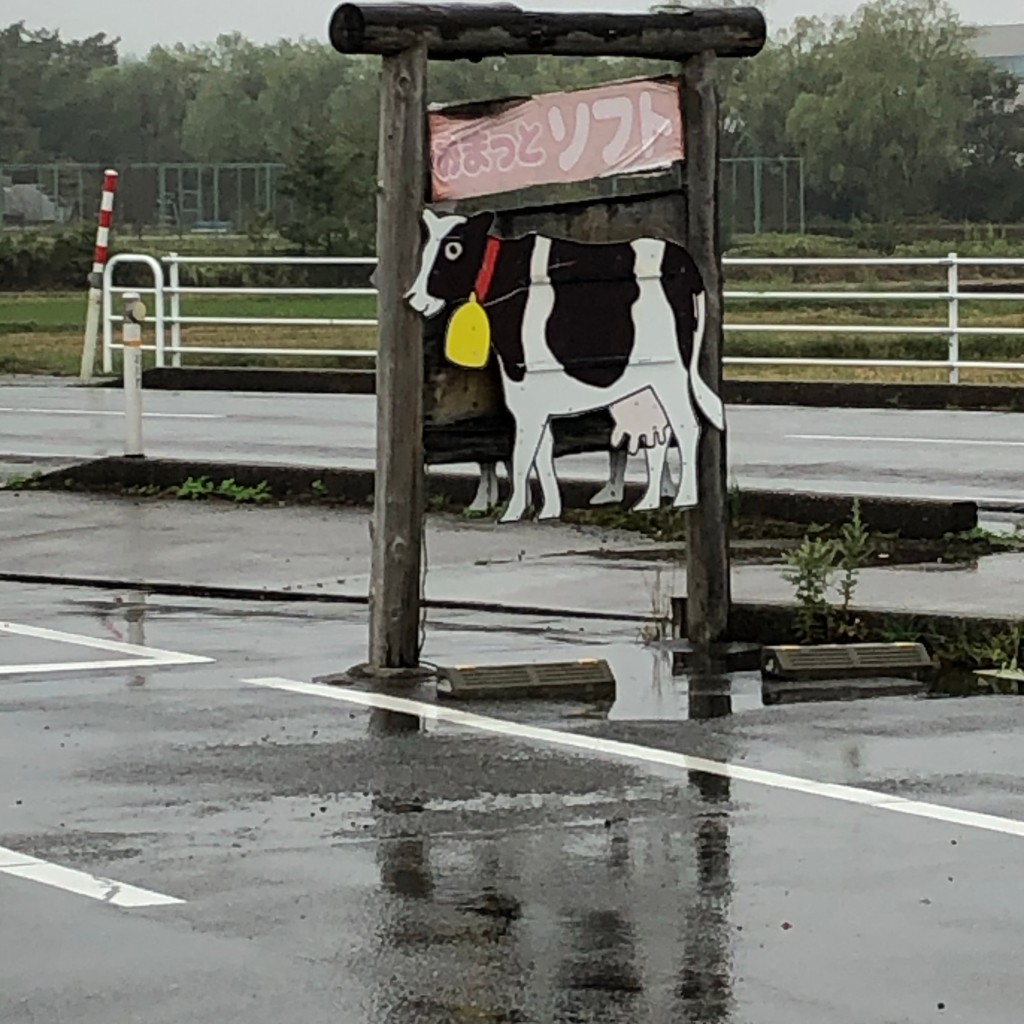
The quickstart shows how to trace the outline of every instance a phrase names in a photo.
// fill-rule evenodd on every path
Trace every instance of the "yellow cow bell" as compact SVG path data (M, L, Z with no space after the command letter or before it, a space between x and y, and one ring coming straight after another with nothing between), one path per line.
M485 366L489 357L491 328L486 310L478 301L474 292L468 302L455 311L448 324L445 342L445 354L447 359L454 364L465 368L478 369Z

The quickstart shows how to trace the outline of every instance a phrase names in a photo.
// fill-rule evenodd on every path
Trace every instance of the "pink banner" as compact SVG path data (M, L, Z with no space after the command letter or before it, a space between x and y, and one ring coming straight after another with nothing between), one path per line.
M625 81L574 92L539 95L490 115L461 115L450 108L429 113L432 166L432 190L434 201L465 199L546 184L578 182L615 174L632 173L663 168L683 158L683 133L678 80L660 79Z

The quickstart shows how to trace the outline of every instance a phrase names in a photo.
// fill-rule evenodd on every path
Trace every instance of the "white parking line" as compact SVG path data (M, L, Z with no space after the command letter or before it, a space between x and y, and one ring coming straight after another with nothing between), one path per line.
M857 443L872 442L907 444L919 444L1006 447L1024 447L1024 441L1012 440L943 438L897 437L862 435L794 434L784 435L785 439Z
M0 622L0 632L46 641L63 643L129 656L125 658L87 661L18 664L0 664L0 676L125 668L140 668L211 663L213 659L207 657L176 652L48 629L5 622Z
M939 822L1024 838L1024 821L906 799L870 790L833 783L827 783L639 745L497 719L439 705L381 694L273 677L243 679L257 686L415 716L427 720L447 723L511 738L580 750L623 760L636 761L709 774L735 780Z
M133 908L184 904L183 900L58 865L0 846L0 874L36 882L122 908Z
M0 407L0 413L15 414L21 413L35 415L72 416L94 416L123 417L125 413L121 410L75 410L34 407ZM228 418L226 414L176 413L144 412L144 418L183 420L222 420Z

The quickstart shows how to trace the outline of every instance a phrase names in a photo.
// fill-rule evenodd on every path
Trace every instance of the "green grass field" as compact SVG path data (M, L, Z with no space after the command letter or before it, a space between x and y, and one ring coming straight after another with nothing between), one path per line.
M75 374L79 366L86 301L84 293L0 293L0 373ZM834 325L881 325L889 323L943 327L948 312L945 301L730 300L727 304L727 323ZM945 336L728 332L725 353L736 356L899 359L944 359L947 345ZM376 343L376 328L355 326L222 325L184 325L182 335L184 346L372 350ZM375 315L374 297L330 296L185 296L181 299L183 316L372 319ZM730 366L732 376L922 380L945 380L942 369ZM1024 383L1024 337L962 337L961 358L1022 362L1022 371L963 371L964 380ZM222 355L215 352L185 355L185 365L344 366L344 359L290 355ZM1024 303L963 300L960 307L961 326L1024 327ZM800 289L786 282L731 282L732 290ZM833 292L845 288L839 284L824 286Z

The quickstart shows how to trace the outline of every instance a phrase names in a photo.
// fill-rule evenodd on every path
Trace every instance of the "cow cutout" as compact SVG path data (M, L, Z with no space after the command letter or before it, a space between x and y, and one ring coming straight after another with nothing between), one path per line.
M622 503L625 493L625 479L628 456L638 454L624 447L613 447L609 452L609 463L608 478L603 488L590 498L589 505L598 506ZM487 514L499 505L499 480L497 470L498 464L493 462L478 464L479 474L478 487L472 502L466 509L470 512ZM661 483L661 499L674 499L678 484L667 461ZM507 478L511 478L511 467L507 462L503 462ZM681 456L679 456L680 472L681 477ZM678 446L676 452L679 457Z
M492 349L497 358L506 405L515 422L510 500L501 522L519 521L529 504L531 470L537 474L543 494L539 520L561 516L561 498L555 471L551 420L607 408L615 422L612 444L645 451L649 482L637 510L659 508L670 439L675 438L683 462L673 507L692 508L698 503L697 453L702 417L718 430L724 429L724 410L720 399L698 373L706 319L704 285L695 262L681 245L646 237L626 243L585 244L534 234L502 241L490 234L495 215L438 215L428 210L423 214L427 233L418 276L406 296L412 307L428 318L448 313L447 355L457 362L460 353L472 349L473 366L486 365Z

